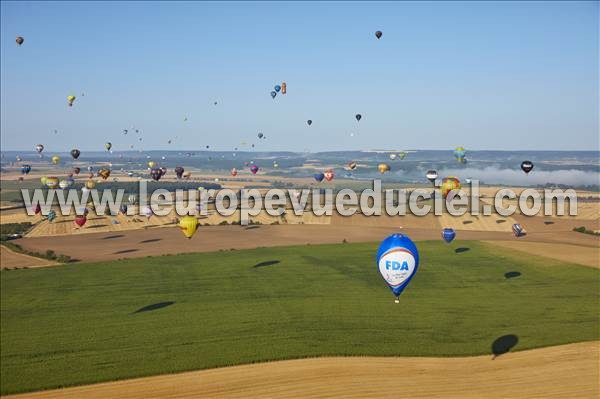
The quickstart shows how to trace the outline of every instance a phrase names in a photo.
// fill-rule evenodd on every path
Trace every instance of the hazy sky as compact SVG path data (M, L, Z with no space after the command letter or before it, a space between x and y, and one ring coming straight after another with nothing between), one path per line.
M597 2L443 2L421 3L397 2L259 2L202 3L121 2L1 2L1 149L31 149L39 141L51 151L84 150L102 150L105 141L112 141L115 150L126 149L133 143L136 149L202 149L207 143L214 149L230 150L241 141L253 142L260 131L268 137L256 147L265 150L334 150L376 148L415 149L449 149L461 144L468 149L598 149L598 48L599 8ZM269 94L275 84L286 81L288 93L272 100ZM133 133L123 136L122 128L140 128L144 142L139 142ZM67 108L66 97L70 93L78 97L72 109ZM14 41L19 34L26 40L20 48ZM380 41L374 37L375 30L384 31ZM364 116L358 124L353 117L357 112Z

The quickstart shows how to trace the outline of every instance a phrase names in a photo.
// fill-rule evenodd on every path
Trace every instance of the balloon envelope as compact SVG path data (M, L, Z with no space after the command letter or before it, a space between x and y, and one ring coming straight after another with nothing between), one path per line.
M534 164L530 161L526 160L521 163L521 169L527 174L534 168Z
M454 229L450 228L444 228L442 232L442 239L447 243L449 243L453 241L456 235L456 233Z
M402 234L393 234L383 240L378 249L376 257L376 263L379 272L395 296L398 297L409 283L417 271L419 264L419 254L416 246L412 240L407 236Z
M314 174L314 179L318 182L322 182L325 177L325 174L323 173L318 173Z
M443 197L447 199L449 193L452 191L456 190L460 190L461 186L460 180L458 178L454 177L447 177L442 180L442 183L440 187L441 191Z
M197 218L193 216L188 215L185 216L179 221L178 226L187 239L191 239L197 230L198 222Z
M382 33L381 31L377 31L376 30L375 35L377 38L378 39L380 39L382 37Z

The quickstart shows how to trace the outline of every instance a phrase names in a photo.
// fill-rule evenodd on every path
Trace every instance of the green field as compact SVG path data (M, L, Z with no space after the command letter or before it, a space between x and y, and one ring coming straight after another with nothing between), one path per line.
M459 356L489 354L492 342L501 335L514 334L520 339L514 350L599 339L598 290L600 270L508 252L478 242L456 242L449 246L440 242L419 242L422 265L398 305L378 273L373 260L377 244L347 244L275 248L144 258L94 264L76 264L43 269L1 271L1 390L2 394L267 360L329 355L432 356ZM147 311L137 311L152 304L163 304ZM520 272L518 277L505 278L507 272ZM455 253L457 247L466 247L467 251Z

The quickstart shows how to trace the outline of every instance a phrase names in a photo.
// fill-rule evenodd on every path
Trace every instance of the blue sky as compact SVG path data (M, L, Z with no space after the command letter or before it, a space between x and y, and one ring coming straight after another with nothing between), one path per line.
M32 149L36 143L44 143L48 150L102 150L104 142L111 141L115 150L129 149L131 143L138 149L200 149L209 144L213 149L230 150L242 141L254 142L258 131L268 136L256 147L265 150L335 150L377 148L412 149L449 149L462 145L469 149L598 149L598 29L599 11L597 2L379 2L180 2L1 2L1 144L3 149ZM272 100L269 94L274 85L286 80L289 93ZM122 129L135 127L141 130L143 141L122 133ZM73 109L66 106L66 96L71 93L78 96ZM20 48L14 42L19 34L26 40ZM381 41L374 37L376 29L384 32ZM353 117L357 112L364 116L358 124Z

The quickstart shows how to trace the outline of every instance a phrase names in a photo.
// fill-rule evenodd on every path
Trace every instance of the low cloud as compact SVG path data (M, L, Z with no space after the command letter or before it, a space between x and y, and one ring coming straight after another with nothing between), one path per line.
M501 169L494 167L487 167L483 169L470 168L452 169L453 168L439 170L440 177L451 176L456 176L462 181L466 178L476 179L487 184L520 185L526 186L551 184L560 184L573 186L594 185L600 184L600 174L594 172L569 169L571 170L539 171L534 170L528 174L526 174L520 170L508 169Z

